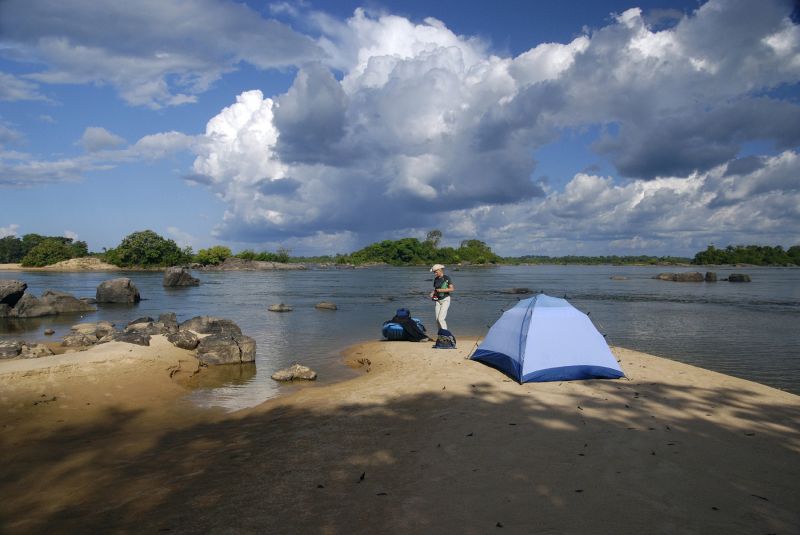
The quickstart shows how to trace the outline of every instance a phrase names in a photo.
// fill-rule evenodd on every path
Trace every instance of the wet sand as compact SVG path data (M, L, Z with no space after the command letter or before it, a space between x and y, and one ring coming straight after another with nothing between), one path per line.
M797 533L800 517L800 397L768 387L637 352L615 349L627 379L517 385L495 370L465 359L475 342L462 340L458 350L434 350L429 343L369 342L348 348L344 359L363 373L355 379L323 387L309 386L251 409L231 414L194 408L184 401L187 379L197 368L190 353L155 342L151 348L119 344L98 347L56 367L43 365L37 371L8 370L15 361L0 362L0 425L4 460L0 473L0 533L79 532L128 533L639 533Z

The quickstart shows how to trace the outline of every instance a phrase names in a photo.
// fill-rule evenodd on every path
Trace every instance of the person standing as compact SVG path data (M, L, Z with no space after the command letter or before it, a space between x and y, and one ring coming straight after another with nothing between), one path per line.
M444 272L445 266L438 264L434 264L430 270L435 276L433 283L434 288L430 295L431 299L435 302L435 316L438 329L442 329L447 330L447 326L446 319L450 305L450 295L455 289L451 279Z

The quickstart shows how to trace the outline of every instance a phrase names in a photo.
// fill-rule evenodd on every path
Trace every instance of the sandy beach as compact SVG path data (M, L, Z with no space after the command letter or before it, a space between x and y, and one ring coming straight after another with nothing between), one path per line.
M466 359L476 341L461 339L458 350L434 350L429 343L369 342L348 348L343 360L362 371L357 378L333 385L304 387L251 409L230 414L190 406L184 399L198 363L190 353L174 348L157 335L149 348L119 343L105 344L86 351L33 360L0 361L0 423L4 460L0 474L0 532L7 533L526 533L549 534L600 533L799 533L800 517L800 397L765 386L629 350L614 348L627 379L518 385L491 368Z

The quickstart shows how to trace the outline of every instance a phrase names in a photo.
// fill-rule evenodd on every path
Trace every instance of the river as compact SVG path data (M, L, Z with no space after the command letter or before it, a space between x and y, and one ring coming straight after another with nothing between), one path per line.
M0 337L43 341L45 328L56 329L55 339L65 334L74 323L108 320L121 327L137 317L175 311L179 322L201 314L232 319L257 342L256 366L231 367L211 373L191 397L199 404L233 409L253 405L296 387L281 386L270 379L272 372L298 361L318 370L321 382L337 381L352 375L339 358L342 348L359 341L379 339L383 321L391 318L396 308L407 307L434 333L433 304L427 298L433 276L424 268L371 267L366 269L312 269L301 271L237 272L194 272L202 284L195 288L163 289L161 272L0 272L0 279L20 279L37 296L47 289L66 291L80 297L94 297L97 284L112 277L131 277L144 299L136 306L98 305L97 313L0 322ZM448 319L449 328L458 337L482 337L494 321L524 295L508 294L510 288L524 288L567 299L579 309L587 313L610 344L655 354L800 394L800 268L716 268L720 279L734 272L750 274L751 283L676 283L653 279L659 272L691 269L635 266L504 266L483 268L466 267L447 270L456 287ZM268 305L285 302L294 308L288 313L268 312ZM324 300L336 303L338 311L317 310L314 305Z

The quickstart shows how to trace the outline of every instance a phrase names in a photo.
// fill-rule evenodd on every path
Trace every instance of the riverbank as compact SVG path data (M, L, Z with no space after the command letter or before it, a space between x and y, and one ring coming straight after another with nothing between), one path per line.
M191 407L180 401L187 390L175 379L195 368L178 349L117 344L98 347L88 361L30 373L0 369L0 423L4 460L0 475L0 523L8 533L95 531L125 533L168 531L178 533L595 533L598 527L617 533L789 533L800 524L799 397L754 383L636 352L614 349L628 378L616 381L588 381L518 385L492 369L465 359L475 342L462 339L459 350L434 350L429 343L369 342L348 348L344 359L363 371L357 379L322 387L305 387L254 408L227 415ZM75 353L51 358L87 359ZM179 362L181 372L169 378Z

